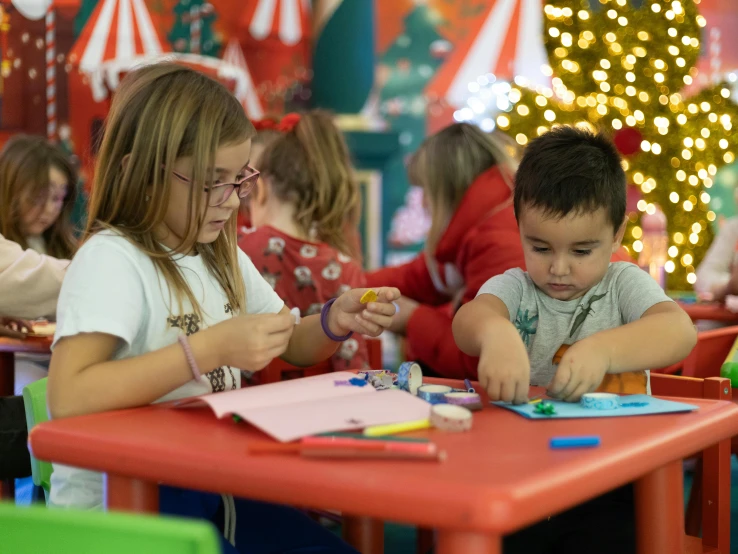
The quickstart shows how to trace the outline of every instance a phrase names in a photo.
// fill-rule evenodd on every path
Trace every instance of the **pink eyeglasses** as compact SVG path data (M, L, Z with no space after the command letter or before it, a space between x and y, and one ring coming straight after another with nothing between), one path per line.
M209 206L214 207L219 206L226 202L236 188L238 191L238 198L245 198L250 193L258 178L260 172L247 165L246 168L250 173L238 181L231 183L216 183L205 187L205 192L210 192L210 201ZM172 174L181 181L187 184L193 184L191 179L177 172L172 170Z

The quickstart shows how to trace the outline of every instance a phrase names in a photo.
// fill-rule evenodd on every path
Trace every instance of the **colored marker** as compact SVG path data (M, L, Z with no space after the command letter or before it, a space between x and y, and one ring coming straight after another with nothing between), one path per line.
M555 437L550 439L550 448L555 449L582 448L593 447L601 445L600 436L572 436L570 437Z
M468 393L475 393L475 389L473 388L469 379L464 379L464 383Z
M378 440L402 442L429 443L429 438L385 436L380 438L368 436L359 433L339 432L333 432L331 433L325 433L314 435L318 437L332 437L349 438L358 440L371 441Z
M432 427L430 420L425 419L423 420L419 420L393 424L373 426L366 428L363 432L365 436L376 436L389 435L419 430L427 429Z
M319 447L317 448L330 447L352 449L380 450L398 452L423 453L433 453L437 452L437 446L433 443L423 443L377 440L356 439L341 437L306 437L301 440L300 445L308 448Z

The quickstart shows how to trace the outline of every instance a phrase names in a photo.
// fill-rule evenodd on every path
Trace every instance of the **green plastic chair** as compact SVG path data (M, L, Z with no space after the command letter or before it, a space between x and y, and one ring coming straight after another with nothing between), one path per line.
M23 394L26 420L29 433L35 425L49 420L46 397L47 383L47 378L43 378L24 387L22 394ZM50 493L50 479L52 472L52 464L48 462L38 461L31 452L30 458L32 471L32 479L35 486L43 488L47 501Z
M220 554L220 542L215 527L204 521L156 516L109 512L51 509L41 506L22 507L0 502L0 551L16 554L37 554L42 553L65 554L174 554Z

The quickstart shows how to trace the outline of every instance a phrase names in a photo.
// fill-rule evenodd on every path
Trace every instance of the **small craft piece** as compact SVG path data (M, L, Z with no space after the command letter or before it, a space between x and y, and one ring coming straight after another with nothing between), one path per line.
M471 393L475 393L476 392L472 385L470 380L467 378L468 379L464 379L464 382L467 392Z
M454 391L452 388L444 385L421 385L418 390L418 397L432 404L441 404L446 402L445 395Z
M376 302L378 298L377 294L374 290L370 289L369 288L362 296L360 300L361 305L362 304L367 304L371 302Z
M461 432L468 431L472 428L473 415L468 409L461 406L448 404L434 405L431 411L430 421L434 427L440 430L451 432Z
M418 395L418 390L422 383L422 369L417 363L410 361L401 364L398 371L397 384L401 390L404 390L414 395Z
M472 411L477 411L482 409L482 403L479 394L466 392L451 392L446 394L445 395L445 401L449 404L462 406Z
M379 425L365 428L363 432L364 436L373 437L377 437L421 430L428 429L432 427L431 419L424 419L418 420L384 425Z
M300 324L301 320L301 316L299 307L295 307L290 310L290 313L294 315L296 320L294 325L296 325Z
M620 407L620 398L618 395L610 393L587 393L582 396L580 400L581 406L588 409L601 410L613 410Z
M535 413L547 416L555 415L556 411L554 405L551 403L546 401L542 401L535 405Z

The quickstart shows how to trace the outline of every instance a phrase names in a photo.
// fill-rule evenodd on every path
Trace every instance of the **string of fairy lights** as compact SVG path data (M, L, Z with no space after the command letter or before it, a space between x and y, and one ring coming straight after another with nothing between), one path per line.
M593 7L585 0L560 0L545 4L544 40L550 64L541 68L551 79L551 87L533 87L520 76L508 84L486 74L470 85L469 104L455 113L456 120L474 120L488 130L496 127L510 134L521 146L559 124L581 125L610 132L623 157L623 164L631 184L641 189L636 211L629 213L630 222L624 246L637 253L643 249L643 231L639 223L641 214L655 212L657 204L667 216L669 240L667 265L667 287L678 290L687 288L696 281L695 268L712 240L711 223L717 216L710 208L710 191L718 168L735 160L738 145L732 123L738 120L738 106L732 99L731 82L718 83L689 98L680 92L694 80L702 30L706 23L693 0L645 0L639 8L624 0L601 0Z

